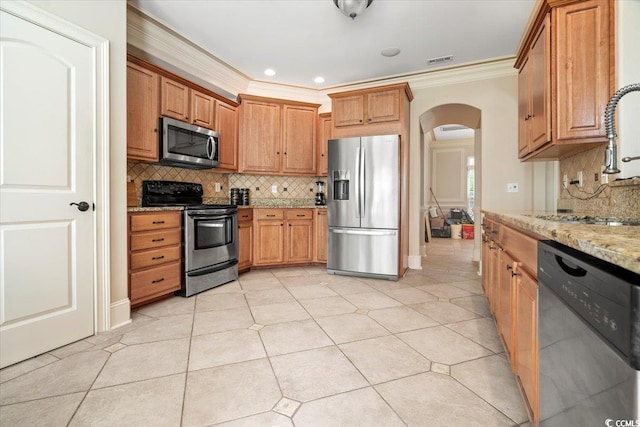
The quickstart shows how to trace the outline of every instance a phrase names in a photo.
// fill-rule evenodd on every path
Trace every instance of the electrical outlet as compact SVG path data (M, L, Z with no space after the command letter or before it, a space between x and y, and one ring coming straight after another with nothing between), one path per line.
M594 173L594 181L597 182L599 181L599 177L598 173Z
M507 186L507 192L513 193L517 193L519 191L519 187L518 183L508 183Z
M214 186L215 188L215 192L220 192L222 189L222 187L221 183L216 182Z
M569 175L565 174L563 176L563 186L564 188L568 188L569 184L568 176Z
M271 190L272 194L277 194L278 192L278 185L275 184L271 186Z
M580 170L577 174L578 185L581 189L583 186L583 172L581 171Z

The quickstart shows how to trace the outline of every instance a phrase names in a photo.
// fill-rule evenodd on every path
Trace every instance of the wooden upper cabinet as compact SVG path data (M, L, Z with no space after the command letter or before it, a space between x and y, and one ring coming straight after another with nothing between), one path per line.
M246 95L240 95L241 102L240 111L240 146L241 158L239 168L241 172L296 175L316 175L316 146L317 110L320 105Z
M352 91L328 94L332 101L333 138L399 133L404 133L406 123L408 123L409 103L413 99L413 95L407 83L403 83Z
M219 133L219 166L214 171L221 169L232 171L238 171L238 157L237 153L238 139L238 117L237 108L228 104L217 101L216 106L215 119L216 119L214 128Z
M331 113L323 113L319 115L319 121L317 129L317 174L323 176L327 176L328 172L328 140L332 138L332 131L333 125Z
M159 103L159 76L154 72L129 62L127 66L127 159L155 162L159 161L159 135L158 131Z
M397 89L392 89L390 90L383 90L367 94L367 123L376 123L400 120L400 91Z
M161 78L161 115L173 118L184 121L189 121L189 88L185 85L163 76Z
M186 85L163 76L161 79L161 115L191 123L195 125L214 130L215 124L214 120L216 99L209 95L191 88Z
M557 104L557 140L568 140L589 137L606 137L604 126L604 112L611 94L611 82L616 77L609 72L610 50L610 36L609 11L615 2L605 0L601 1L587 1L558 8L552 15L554 27L557 31L554 46L556 50L555 89Z
M283 144L282 173L316 174L316 134L317 108L309 107L285 105L282 106L283 118Z
M195 125L215 130L215 122L214 120L216 108L216 100L212 97L206 94L190 89L190 93L191 107L190 112L191 116L189 116L191 122Z
M337 127L360 125L364 124L364 118L365 114L364 107L365 103L364 102L365 95L360 94L350 96L338 97L332 100L332 111L334 118L334 125Z
M241 171L246 172L270 172L277 173L280 168L280 105L275 103L249 100L243 100L241 106L241 150L242 154Z
M614 33L612 22L615 2L606 0L542 0L534 11L534 18L519 49L515 66L520 70L519 86L519 157L524 160L534 159L541 160L562 158L591 148L607 141L604 125L604 112L609 99L614 90L615 64ZM522 97L527 94L526 112L524 116ZM520 123L526 117L526 123Z

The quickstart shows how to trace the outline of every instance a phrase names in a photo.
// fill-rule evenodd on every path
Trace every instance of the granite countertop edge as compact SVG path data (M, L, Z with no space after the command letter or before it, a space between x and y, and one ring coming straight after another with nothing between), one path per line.
M481 210L485 215L496 218L504 223L541 237L555 241L631 271L640 274L640 226L618 226L575 224L536 218L537 214L546 215L550 213L542 212L512 212Z
M316 208L321 209L325 209L328 207L325 205L309 205L283 206L263 205L259 204L257 205L238 205L237 208L240 209L312 209ZM181 206L155 207L147 207L131 206L126 208L128 213L137 212L146 212L169 211L181 211L185 208Z

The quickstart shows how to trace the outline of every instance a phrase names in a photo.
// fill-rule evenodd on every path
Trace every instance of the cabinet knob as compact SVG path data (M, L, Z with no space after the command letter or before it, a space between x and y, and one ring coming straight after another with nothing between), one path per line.
M153 132L157 133L158 131L158 129L156 128L152 130L154 131Z
M321 158L322 157L326 156L323 154L325 153L321 154Z
M371 118L368 118L369 123L371 120Z
M281 152L277 151L276 154L279 155L280 153Z
M287 152L285 150L284 155L287 155Z
M512 266L507 264L506 267L507 270L512 270Z
M184 119L189 120L189 117L187 116L184 117L186 118Z
M362 123L364 121L361 119L360 118L359 123Z

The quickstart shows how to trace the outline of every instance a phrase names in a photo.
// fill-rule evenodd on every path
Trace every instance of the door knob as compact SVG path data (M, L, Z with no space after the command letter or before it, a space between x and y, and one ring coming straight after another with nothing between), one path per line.
M88 210L90 206L89 205L87 202L83 201L79 203L72 202L71 204L70 202L70 206L75 205L76 205L78 210L83 212Z

